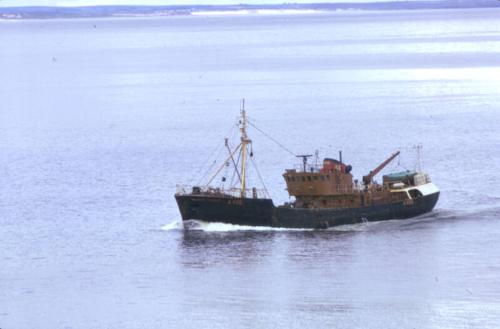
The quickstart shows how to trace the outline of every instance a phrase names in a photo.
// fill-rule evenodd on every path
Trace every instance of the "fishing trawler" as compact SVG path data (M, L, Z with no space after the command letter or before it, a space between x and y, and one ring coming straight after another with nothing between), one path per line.
M313 155L296 155L301 161L300 168L286 169L283 175L288 193L293 201L275 206L266 189L248 188L247 175L248 162L253 158L252 141L246 133L249 123L256 128L247 118L243 103L239 121L240 143L232 150L226 137L225 143L228 153L227 158L204 186L179 187L175 197L184 223L190 220L198 220L208 222L219 222L238 225L292 228L326 229L334 226L374 221L411 218L431 211L437 203L440 191L425 172L417 171L405 171L383 175L382 185L375 182L374 177L401 153L397 151L368 174L362 177L362 181L354 180L351 173L352 167L343 163L341 151L338 159L326 158L321 163L309 164L308 159ZM211 186L216 177L220 176L221 171L232 165L238 186L229 188ZM220 181L226 182L225 175Z

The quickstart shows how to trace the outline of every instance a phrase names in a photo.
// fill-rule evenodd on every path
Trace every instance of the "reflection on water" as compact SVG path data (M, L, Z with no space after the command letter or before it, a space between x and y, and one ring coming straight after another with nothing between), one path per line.
M297 325L331 325L348 328L367 321L381 328L404 313L404 319L398 320L398 325L413 327L416 323L423 327L439 327L444 325L443 317L455 324L467 320L464 316L478 313L477 303L492 311L492 300L484 295L486 283L470 277L470 269L464 262L473 251L463 243L480 232L458 233L466 226L476 227L471 217L444 211L438 211L416 219L363 224L358 227L345 227L341 230L295 231L288 232L238 231L215 232L182 230L177 250L184 274L193 279L198 278L195 306L206 305L215 289L225 296L238 296L223 307L238 313L243 309L252 317L259 317L264 311L264 319L274 321L281 316L293 316ZM494 312L473 324L486 324L500 315ZM482 243L493 238L485 228ZM486 254L475 260L479 264L488 259ZM341 325L335 315L345 317ZM481 215L491 223L494 217ZM493 276L485 280L491 282Z
M243 231L238 231L219 233L207 233L203 231L191 231L187 230L183 234L180 245L180 252L182 260L182 264L189 267L205 267L216 266L222 264L240 265L245 264L247 265L258 262L269 256L270 247L268 246L273 244L275 232Z

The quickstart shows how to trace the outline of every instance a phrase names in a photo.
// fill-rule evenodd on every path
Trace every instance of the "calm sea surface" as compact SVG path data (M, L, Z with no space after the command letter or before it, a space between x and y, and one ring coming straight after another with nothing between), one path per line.
M145 18L0 22L0 329L137 328L498 328L500 321L500 15L499 9L390 12L346 12L312 15ZM240 99L244 97L252 121L297 154L320 152L320 156L336 157L340 148L358 179L399 148L404 154L389 170L412 169L416 163L412 145L423 144L423 166L443 192L434 213L416 219L342 227L326 231L249 230L228 225L200 223L197 230L184 231L178 223L180 217L173 197L178 183L197 183L238 115ZM253 129L255 161L276 204L289 200L280 174L297 160Z

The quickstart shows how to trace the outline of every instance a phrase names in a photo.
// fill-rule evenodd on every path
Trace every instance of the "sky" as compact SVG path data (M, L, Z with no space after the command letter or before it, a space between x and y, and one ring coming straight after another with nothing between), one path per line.
M0 0L0 7L34 6L82 6L105 5L180 5L184 4L187 5L194 4L211 5L234 4L238 4L242 3L249 4L279 4L287 2L292 3L313 3L328 2L332 3L339 2L378 2L389 1L387 0L291 0L213 0L140 0ZM394 1L407 1L405 0L391 0Z

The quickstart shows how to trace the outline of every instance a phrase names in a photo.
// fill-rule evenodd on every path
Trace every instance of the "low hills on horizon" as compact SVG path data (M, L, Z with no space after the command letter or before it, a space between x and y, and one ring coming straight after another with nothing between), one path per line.
M417 1L395 1L355 3L344 2L340 3L288 3L268 5L252 5L248 4L228 5L177 5L155 6L133 5L115 5L68 7L45 7L41 6L19 7L0 7L0 19L43 19L66 18L102 18L107 17L162 16L192 15L200 12L207 13L229 14L236 12L260 13L267 11L271 12L304 11L330 12L352 10L402 10L449 9L496 8L500 8L500 0L439 0Z

